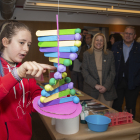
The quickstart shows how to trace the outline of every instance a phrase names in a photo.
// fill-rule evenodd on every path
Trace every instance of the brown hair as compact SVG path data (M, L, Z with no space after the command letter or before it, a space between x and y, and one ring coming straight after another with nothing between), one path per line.
M93 53L94 49L94 43L97 36L102 36L104 41L104 47L103 45L104 54L107 54L107 48L106 39L105 35L101 33L96 33L98 34L95 34L92 40L92 44L90 49L88 51L89 53Z
M7 21L3 23L0 27L0 52L2 53L4 49L4 47L2 43L2 39L5 37L9 40L9 44L10 43L13 36L16 35L19 30L25 30L25 29L31 32L29 28L24 24L16 21Z
M126 26L125 31L128 27L129 28L134 30L134 34L136 34L136 30L134 26Z

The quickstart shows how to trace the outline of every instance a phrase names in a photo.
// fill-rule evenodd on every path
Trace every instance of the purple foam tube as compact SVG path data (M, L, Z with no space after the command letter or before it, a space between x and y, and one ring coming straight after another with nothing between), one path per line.
M71 47L61 47L59 48L59 52L70 52L74 53L78 51L78 47L74 46L69 46ZM57 52L58 51L58 47L40 47L39 50L41 52Z
M74 101L72 102L76 104L79 103L80 100L79 99L77 96L73 96L71 97L67 97L53 100L46 103L41 103L39 99L38 101L38 105L40 108L49 106L58 104Z
M80 40L81 39L81 35L78 33L71 35L59 35L59 41L72 40ZM38 37L38 41L42 42L45 41L57 41L57 36L55 35L53 36L44 36Z
M60 100L61 99L56 99L54 100L53 100L49 102L45 103L41 103L39 99L38 102L38 106L42 108L43 107L49 106L57 104L59 104Z
M63 84L65 85L61 85L59 88L59 92L67 89L68 88L68 84Z

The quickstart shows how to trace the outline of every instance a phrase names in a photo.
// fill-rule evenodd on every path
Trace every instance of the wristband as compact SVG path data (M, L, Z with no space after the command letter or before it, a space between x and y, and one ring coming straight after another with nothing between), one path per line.
M13 70L11 72L14 78L19 82L22 80L18 75L17 73L17 69L15 68L13 68Z

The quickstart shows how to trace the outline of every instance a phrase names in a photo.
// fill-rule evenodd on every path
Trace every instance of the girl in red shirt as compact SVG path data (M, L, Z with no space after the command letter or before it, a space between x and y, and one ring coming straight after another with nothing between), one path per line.
M34 110L32 104L33 99L37 96L41 94L41 88L36 84L36 80L33 78L37 78L40 77L42 73L46 72L46 69L55 69L55 67L47 65L48 64L42 64L32 61L34 62L24 62L22 65L21 63L23 59L27 54L31 45L32 40L31 35L31 33L28 27L22 23L18 22L8 21L1 26L0 37L0 53L1 51L0 60L0 140L30 140L32 135L31 114Z

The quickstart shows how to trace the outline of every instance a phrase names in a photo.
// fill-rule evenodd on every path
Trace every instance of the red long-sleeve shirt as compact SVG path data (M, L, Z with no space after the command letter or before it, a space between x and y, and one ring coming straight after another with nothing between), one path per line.
M29 80L24 78L22 79L23 85L22 87L21 81L19 84L18 82L9 71L8 66L7 67L8 63L2 58L0 58L3 68L5 76L1 77L0 78L0 140L30 140L32 135L31 115L31 112L35 111L34 110L32 104L33 99L41 94L41 90L42 90L36 83L35 79L29 79ZM25 102L23 107L23 105L23 87L25 91ZM15 96L13 87L15 86L16 92L16 98ZM19 64L16 66L18 67L21 65Z

